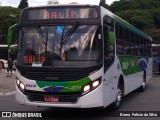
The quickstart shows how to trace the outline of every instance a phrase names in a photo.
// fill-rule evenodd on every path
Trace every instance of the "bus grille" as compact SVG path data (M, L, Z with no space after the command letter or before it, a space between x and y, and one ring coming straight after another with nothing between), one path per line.
M28 68L22 67L24 68L17 67L18 71L19 70L23 77L27 78L28 79L34 80L49 81L68 81L79 80L83 78L88 76L91 70L77 69L53 69L47 68L49 69L45 68L46 69L40 68L41 69L37 68Z

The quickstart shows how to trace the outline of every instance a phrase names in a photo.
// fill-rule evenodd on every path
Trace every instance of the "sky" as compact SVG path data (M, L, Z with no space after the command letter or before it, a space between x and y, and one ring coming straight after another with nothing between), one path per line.
M87 4L85 3L90 4L94 4L98 5L100 0L58 0L60 4L66 4L71 2L75 2L83 4ZM17 7L19 5L20 1L21 0L0 0L2 6L10 6ZM48 0L28 0L29 6L34 6L43 5L47 5L47 1L50 1ZM106 0L106 4L110 4L109 5L114 1L117 1L115 0Z

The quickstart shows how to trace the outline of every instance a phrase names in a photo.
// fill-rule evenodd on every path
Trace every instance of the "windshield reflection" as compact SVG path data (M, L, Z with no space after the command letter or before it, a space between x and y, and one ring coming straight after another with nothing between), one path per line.
M99 29L97 25L81 25L76 28L72 34L68 32L74 27L72 26L42 26L38 28L34 27L22 27L21 36L22 36L21 40L21 50L19 53L17 64L21 65L43 67L66 68L71 68L88 67L96 65L100 63L102 59L102 40L98 38L99 34ZM62 43L64 35L65 36L67 36L67 34L71 34L70 35L66 40L66 41Z

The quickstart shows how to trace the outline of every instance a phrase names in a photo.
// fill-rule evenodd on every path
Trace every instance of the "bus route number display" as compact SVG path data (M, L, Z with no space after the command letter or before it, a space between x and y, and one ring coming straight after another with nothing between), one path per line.
M28 16L27 19L30 20L36 20L51 19L78 19L93 18L98 18L98 14L96 9L94 8L41 8L37 9L31 9L28 11L26 12L28 12Z

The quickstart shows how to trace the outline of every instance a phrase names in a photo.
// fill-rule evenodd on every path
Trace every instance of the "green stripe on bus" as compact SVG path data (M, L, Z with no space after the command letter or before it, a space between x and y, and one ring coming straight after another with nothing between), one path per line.
M59 87L63 88L59 91L57 92L78 92L82 91L83 85L84 87L87 83L91 82L90 78L88 77L82 79L81 80L69 81L56 82L52 81L42 81L36 80L37 85L41 88L43 89L47 87Z
M128 75L138 72L143 71L147 65L149 60L149 58L145 58L132 56L119 56L120 64L124 75Z

